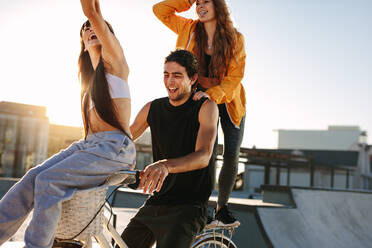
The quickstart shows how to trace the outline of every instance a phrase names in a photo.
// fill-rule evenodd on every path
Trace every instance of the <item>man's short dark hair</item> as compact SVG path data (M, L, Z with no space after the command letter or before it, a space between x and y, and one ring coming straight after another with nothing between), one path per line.
M195 56L190 52L186 50L178 49L176 50L171 52L165 59L165 63L172 62L177 62L177 63L185 68L188 76L190 78L194 76L194 75L199 73L198 72L199 67L198 62Z

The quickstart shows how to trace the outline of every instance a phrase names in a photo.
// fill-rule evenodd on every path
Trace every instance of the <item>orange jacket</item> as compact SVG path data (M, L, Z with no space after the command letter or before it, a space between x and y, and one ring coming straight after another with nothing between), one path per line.
M242 35L240 35L236 46L234 59L230 61L227 73L223 78L219 85L207 89L206 92L217 104L225 103L232 122L238 127L239 127L242 118L245 114L245 105L246 101L245 96L245 92L241 81L244 75L245 61L246 56L244 46L244 39ZM193 37L196 24L199 20L188 19L175 14L181 12L191 9L191 5L188 0L166 0L153 5L153 11L157 18L178 35L176 46L177 48L186 49L192 52L195 45Z

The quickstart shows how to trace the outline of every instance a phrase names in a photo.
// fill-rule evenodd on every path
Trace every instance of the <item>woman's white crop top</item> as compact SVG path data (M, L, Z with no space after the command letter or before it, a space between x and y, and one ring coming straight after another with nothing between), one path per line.
M131 98L128 83L123 79L117 76L107 73L105 73L109 88L109 91L111 98ZM89 99L89 105L88 110L92 109L94 106L92 99Z

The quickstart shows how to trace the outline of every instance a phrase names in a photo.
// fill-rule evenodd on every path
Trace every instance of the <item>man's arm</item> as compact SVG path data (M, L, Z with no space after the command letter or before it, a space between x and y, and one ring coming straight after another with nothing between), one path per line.
M200 169L208 166L213 150L214 145L217 133L218 111L217 105L211 100L206 100L203 104L199 112L199 121L200 125L196 142L195 152L189 154L180 158L170 159L162 162L167 166L169 173L178 173L190 171Z
M196 142L195 151L185 156L177 158L160 160L146 167L142 176L139 188L143 188L144 193L151 193L155 190L160 192L163 182L169 173L178 173L196 170L208 166L212 154L217 132L218 110L217 106L212 100L206 100L203 104L199 112L199 122L200 124Z
M147 119L148 115L151 104L151 102L148 102L140 111L137 115L133 123L131 124L130 129L131 133L133 137L133 140L135 140L142 135L149 125L148 126Z

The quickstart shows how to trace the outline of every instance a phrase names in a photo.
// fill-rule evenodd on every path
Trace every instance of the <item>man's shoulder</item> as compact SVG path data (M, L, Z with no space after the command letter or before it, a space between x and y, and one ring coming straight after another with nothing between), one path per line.
M162 97L152 100L149 104L149 114L153 113L154 114L159 114L159 111L163 112L167 107L168 99L168 97Z
M200 113L200 111L208 113L215 108L218 108L216 103L212 100L208 98L204 97L202 98L197 100L193 100L192 103L198 110Z
M217 108L217 104L212 100L208 98L204 97L205 98L202 98L198 101L202 101L200 103L202 108L208 108L206 109L213 108Z
M166 103L168 101L168 97L163 97L159 98L152 100L151 104L153 104Z
M212 100L207 98L204 98L204 100L201 104L200 111L200 116L210 116L216 113L217 113L218 116L218 107L216 103Z
M153 108L155 107L153 106L158 106L166 104L168 101L168 97L160 97L162 98L158 98L151 101L150 105L150 109Z

